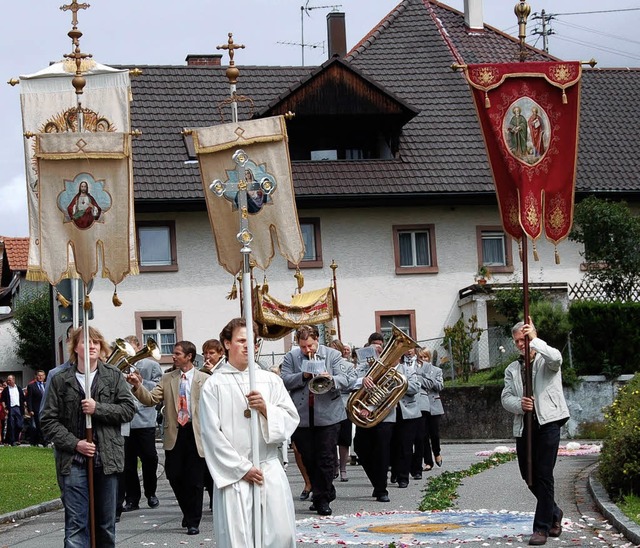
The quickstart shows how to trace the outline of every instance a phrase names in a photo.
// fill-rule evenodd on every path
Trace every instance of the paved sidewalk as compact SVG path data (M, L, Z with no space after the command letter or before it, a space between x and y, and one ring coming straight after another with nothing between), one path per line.
M389 488L391 503L378 503L371 495L371 487L360 466L348 466L348 482L336 482L338 498L332 503L333 517L321 518L308 509L310 502L297 500L303 484L291 454L287 472L294 497L300 547L336 544L355 546L387 546L391 542L425 546L487 546L526 545L530 531L534 499L519 476L517 463L513 461L464 480L458 491L459 498L453 512L416 513L427 477L447 471L462 470L486 458L475 453L494 449L498 445L513 445L513 441L484 441L479 443L443 443L443 467L424 474L421 481L411 481L408 488L402 490L392 483ZM604 520L588 490L588 480L597 460L597 455L559 457L556 469L556 488L558 501L565 513L565 529L560 539L550 539L546 546L633 546ZM161 546L215 546L212 530L211 513L206 499L200 536L187 536L180 524L180 511L163 472L158 485L159 508L152 510L143 506L137 511L123 514L117 529L118 547ZM38 548L63 545L64 517L62 510L44 511L44 506L33 510L34 515L0 525L0 547Z

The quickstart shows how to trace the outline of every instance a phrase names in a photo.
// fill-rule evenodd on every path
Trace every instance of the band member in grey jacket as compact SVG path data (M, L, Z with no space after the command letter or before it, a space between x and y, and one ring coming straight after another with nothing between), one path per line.
M512 334L515 343L522 356L519 360L512 362L505 371L505 384L501 397L503 407L514 415L513 432L516 439L516 447L521 474L524 479L527 475L526 432L524 417L525 412L533 412L531 459L533 466L533 481L530 489L536 498L537 502L533 525L533 534L530 538L529 545L545 545L548 537L559 537L562 531L562 521L563 513L555 501L553 470L555 466L559 444L561 427L569 419L569 411L563 394L561 368L562 356L560 351L550 346L538 337L530 317L528 323L520 322L513 327ZM530 338L530 356L532 360L533 398L525 397L523 380L525 369L524 356L525 336Z
M342 367L342 356L338 351L319 344L319 333L316 326L300 326L296 332L296 341L299 346L293 349L285 355L281 369L281 377L300 415L300 424L291 438L301 455L312 484L313 502L310 508L320 515L329 515L332 513L329 503L337 497L333 483L335 468L335 454L340 423L347 416L341 397L341 391L350 387L355 379L355 369L347 370ZM331 385L327 393L315 394L309 391L309 380L318 375L327 378Z
M423 448L424 471L432 470L434 463L440 467L442 463L439 426L441 418L444 414L443 406L440 394L444 387L443 373L441 368L434 365L431 361L431 354L426 348L418 352L421 363L418 373L421 381L421 397L428 400L427 409L425 414Z
M416 359L414 349L410 349L405 354L395 369L409 381L407 390L396 406L396 420L392 435L391 472L391 483L397 483L399 488L407 488L409 480L413 443L421 418L421 413L417 398L420 388L420 380L416 373Z

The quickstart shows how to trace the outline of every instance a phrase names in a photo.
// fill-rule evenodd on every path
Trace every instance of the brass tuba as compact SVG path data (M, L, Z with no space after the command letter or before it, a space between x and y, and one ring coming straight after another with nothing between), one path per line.
M380 355L374 362L366 376L371 377L375 385L370 389L363 387L352 393L348 400L346 408L349 419L357 426L365 428L373 427L383 420L393 409L406 392L408 385L407 379L401 374L396 371L396 366L401 356L409 349L419 347L419 344L392 323L392 336L387 342Z
M108 358L107 363L113 365L125 374L130 373L135 369L133 366L136 362L148 357L152 357L158 361L161 359L161 353L156 341L152 338L148 338L146 341L145 347L136 353L128 342L118 339L116 341L116 348ZM131 348L131 353L119 353L120 355L112 360L112 356L119 351L118 343L123 343Z
M132 345L123 339L118 337L115 341L113 350L107 359L105 363L115 366L126 357L131 357L135 355L135 351Z

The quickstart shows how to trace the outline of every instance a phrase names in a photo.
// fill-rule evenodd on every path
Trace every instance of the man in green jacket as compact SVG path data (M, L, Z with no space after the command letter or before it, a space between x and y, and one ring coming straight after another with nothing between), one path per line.
M71 366L58 374L52 381L41 415L41 424L45 437L55 445L56 468L61 482L63 503L65 510L65 536L64 547L69 548L84 548L90 545L89 498L87 458L93 457L93 478L94 492L96 545L101 547L115 547L115 527L118 475L124 468L124 440L121 434L121 424L131 421L135 412L133 397L123 374L116 368L100 361L110 349L98 329L89 326L89 345L85 348L82 328L75 330L69 340ZM91 394L85 396L85 355L88 351L89 357ZM86 440L86 414L91 416L93 436L92 442Z

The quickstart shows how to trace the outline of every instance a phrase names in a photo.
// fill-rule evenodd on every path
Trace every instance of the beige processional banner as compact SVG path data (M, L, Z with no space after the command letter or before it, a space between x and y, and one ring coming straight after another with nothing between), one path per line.
M282 116L227 124L193 130L194 146L198 156L206 201L220 265L233 275L242 270L242 258L238 236L240 225L237 194L239 185L247 184L247 211L250 231L255 239L250 243L251 258L259 268L266 270L275 254L274 237L277 241L280 253L292 263L298 264L304 256L304 245L299 225L292 179L285 122ZM216 180L221 193L217 196L209 187ZM238 151L243 151L242 161L238 161Z
M72 276L72 257L65 251L70 249L75 260L75 270L84 283L90 283L102 264L102 276L118 285L126 275L138 273L137 262L131 261L130 248L135 246L129 228L133 220L133 189L131 173L131 137L129 133L96 133L37 134L35 155L39 180L38 221L41 230L37 252L40 259L37 271L54 286L63 278Z
M34 74L21 76L20 85L23 126L25 134L65 134L79 131L97 133L127 132L131 130L129 108L131 97L129 71L116 69L88 60L85 72L86 83L82 96L82 129L78 121L77 97L71 81L75 75L75 63L57 62ZM42 270L40 257L42 228L39 215L40 181L35 153L35 140L25 136L24 141L30 240L27 278L31 280L44 280L48 279ZM134 218L131 214L127 240L132 245L128 251L131 264L136 263L135 229ZM61 240L57 253L74 261L73 250L65 248ZM133 212L133 196L129 207ZM73 276L73 267L69 272Z

